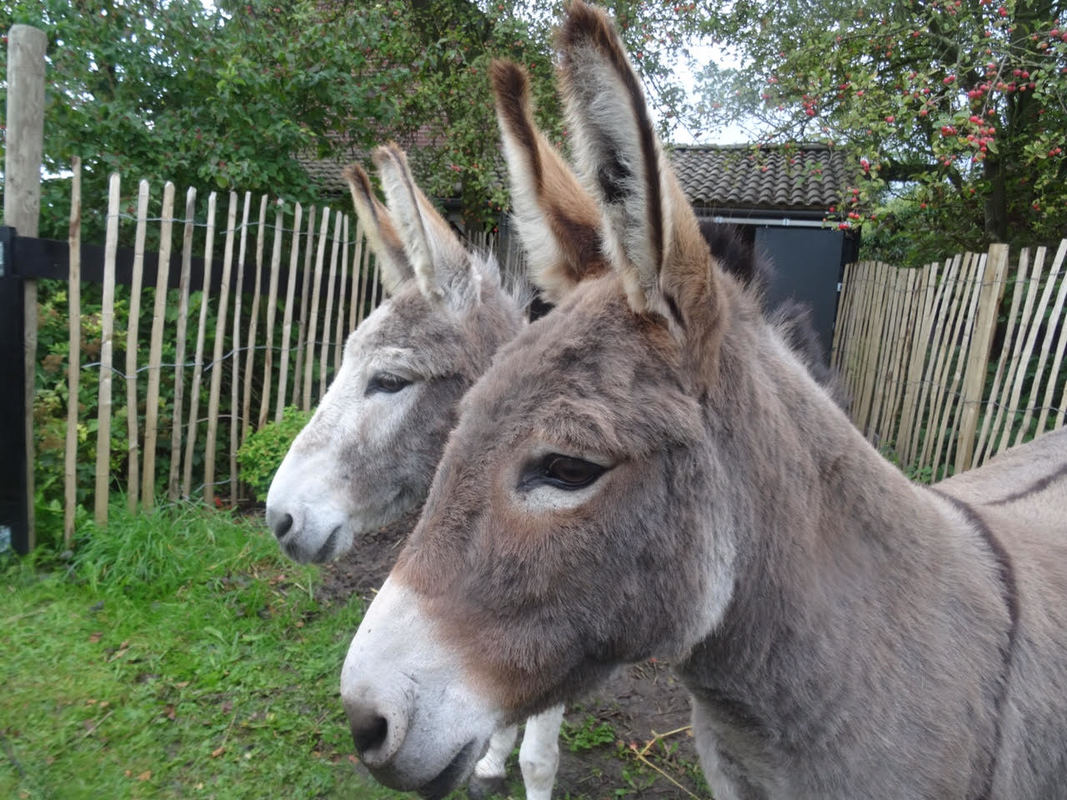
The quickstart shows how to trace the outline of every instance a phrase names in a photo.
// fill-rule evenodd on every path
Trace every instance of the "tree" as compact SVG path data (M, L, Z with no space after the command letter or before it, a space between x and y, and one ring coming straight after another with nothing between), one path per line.
M298 200L322 200L295 156L306 153L339 158L364 157L374 145L393 138L417 149L413 158L421 180L440 197L460 196L470 220L484 222L497 218L505 197L496 164L495 124L487 77L489 59L505 55L525 63L534 76L546 129L560 133L558 106L553 100L547 30L533 31L502 5L486 12L465 0L384 0L378 3L322 3L311 0L225 0L208 9L198 0L43 0L20 0L0 13L5 30L16 21L37 25L49 32L49 81L46 115L45 172L62 175L74 154L82 157L86 196L103 197L107 173L118 170L130 179L171 180L178 184L279 194ZM62 236L67 217L65 181L46 182L41 235ZM104 226L101 212L83 220L86 237L98 235Z
M1063 133L1067 125L1067 27L1061 0L890 0L828 2L740 0L719 16L706 15L702 27L732 44L749 62L744 71L708 70L703 77L702 119L722 112L760 115L772 139L815 140L850 146L865 177L842 199L851 224L886 228L905 218L919 253L942 252L949 246L982 246L991 241L1025 241L1061 235L1067 222L1067 156ZM894 197L894 214L869 213L873 201Z

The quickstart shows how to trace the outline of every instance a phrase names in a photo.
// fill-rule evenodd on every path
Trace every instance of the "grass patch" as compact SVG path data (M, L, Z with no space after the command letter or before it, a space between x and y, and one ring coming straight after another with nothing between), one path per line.
M316 571L284 561L264 526L193 506L180 505L133 517L116 505L106 529L87 528L79 538L72 560L60 562L47 554L0 564L0 650L4 655L4 690L0 695L0 798L260 798L265 796L391 798L403 796L383 789L357 772L350 759L351 743L338 697L339 668L362 613L359 602L325 608L314 599Z
M610 724L600 721L591 714L587 714L578 725L565 720L560 732L562 740L572 752L578 752L606 745L611 745L615 743L618 737L615 731Z

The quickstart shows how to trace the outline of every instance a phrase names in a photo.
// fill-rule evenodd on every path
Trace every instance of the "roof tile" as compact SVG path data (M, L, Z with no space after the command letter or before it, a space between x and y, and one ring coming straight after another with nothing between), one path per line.
M841 193L855 176L848 166L844 151L821 145L806 144L768 147L751 145L721 146L676 146L670 150L670 157L687 198L698 212L737 210L825 211L840 201ZM342 167L359 156L353 151L346 160L328 160L300 157L299 161L311 178L327 195L347 195L347 186L341 175Z

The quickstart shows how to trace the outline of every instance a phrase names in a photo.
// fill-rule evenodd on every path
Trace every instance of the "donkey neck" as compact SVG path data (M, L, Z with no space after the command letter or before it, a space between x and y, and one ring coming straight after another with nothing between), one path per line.
M731 519L709 508L708 516L733 530L709 532L733 537L736 555L733 592L721 622L678 666L714 738L732 742L731 759L754 758L772 772L789 758L818 749L828 759L854 716L864 714L864 702L878 703L871 693L871 674L896 676L887 690L913 694L911 682L924 680L923 666L936 641L961 635L951 628L1005 615L993 556L987 545L943 498L910 482L878 454L778 342L766 335L743 345L727 336L722 364L724 390L709 399L706 421L720 474L710 476L719 485L729 486ZM960 638L960 668L981 666L997 676L1002 661L997 645ZM737 414L739 397L746 398L746 414Z

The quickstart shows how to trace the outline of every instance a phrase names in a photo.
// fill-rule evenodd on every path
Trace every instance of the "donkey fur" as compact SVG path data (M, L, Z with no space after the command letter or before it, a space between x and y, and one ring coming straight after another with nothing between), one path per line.
M900 798L1035 800L1067 797L1067 518L1063 434L1051 434L962 479L932 489L911 484L867 443L764 318L758 297L714 264L649 125L645 102L617 35L603 12L573 1L561 34L563 87L585 187L603 208L602 236L611 273L582 279L551 314L510 342L466 397L417 527L389 579L396 591L412 593L431 636L411 642L379 625L357 633L347 658L341 691L352 719L374 713L360 704L398 669L411 680L403 712L415 720L447 718L449 693L433 683L458 656L464 665L463 686L494 714L515 718L581 695L616 665L656 656L671 658L693 696L695 736L708 780L718 800ZM547 451L602 464L607 471L580 491L545 489L538 503L516 483ZM406 737L390 743L405 758L415 746L431 752L445 731L406 724ZM382 753L376 771L395 778L394 754ZM472 704L450 711L480 730ZM438 797L455 761L426 790Z

